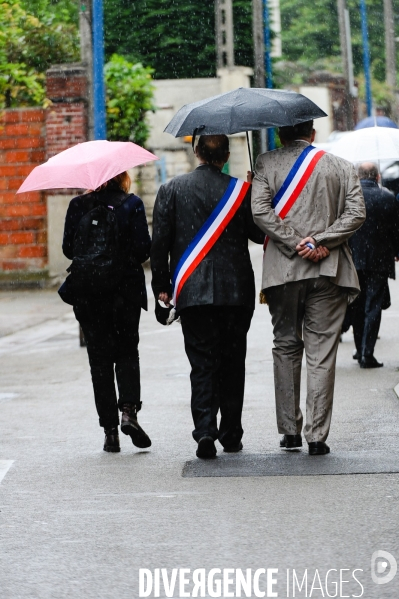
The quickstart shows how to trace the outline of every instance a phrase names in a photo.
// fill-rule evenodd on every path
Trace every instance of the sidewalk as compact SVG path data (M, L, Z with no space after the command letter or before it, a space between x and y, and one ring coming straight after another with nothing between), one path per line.
M347 569L348 581L341 596L359 595L360 587L350 575L356 567L366 598L398 599L399 575L389 585L375 585L370 578L370 559L375 550L389 551L399 562L399 477L397 473L318 476L247 476L247 469L262 463L285 460L284 468L299 456L280 453L275 421L272 356L272 333L267 306L257 305L249 337L244 418L244 454L228 457L219 450L215 468L229 464L230 473L203 477L204 471L195 470L195 444L191 437L189 364L185 356L180 325L164 328L155 321L152 298L148 313L143 313L140 334L143 408L139 419L154 441L150 451L137 451L123 434L121 454L108 454L102 451L102 431L97 424L86 351L79 347L77 324L70 309L51 291L0 293L0 561L0 599L135 599L139 597L139 568L207 568L277 568L278 597L287 597L286 572L295 568L301 579L306 568L311 582L318 568L323 586L328 569ZM338 471L347 463L366 455L399 472L399 401L393 390L399 379L399 282L390 282L393 307L384 313L376 355L385 368L362 371L352 359L353 342L349 332L339 347L335 405L329 442ZM251 251L259 289L261 248L254 247ZM296 597L310 596L310 581L307 593L296 591ZM321 590L314 590L311 597L323 597Z

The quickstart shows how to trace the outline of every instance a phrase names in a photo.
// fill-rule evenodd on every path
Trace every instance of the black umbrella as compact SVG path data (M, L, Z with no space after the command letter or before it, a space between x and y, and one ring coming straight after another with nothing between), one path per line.
M231 134L273 127L292 126L302 122L327 116L317 105L301 94L289 91L258 88L238 88L238 89L183 106L176 114L164 130L176 137L200 134L208 135L225 134Z

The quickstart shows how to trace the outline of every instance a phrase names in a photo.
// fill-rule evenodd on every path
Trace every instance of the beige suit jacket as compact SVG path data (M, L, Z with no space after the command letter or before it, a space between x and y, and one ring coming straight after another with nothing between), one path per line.
M331 154L327 153L319 160L308 182L284 220L275 214L271 204L273 198L280 188L296 159L308 144L299 140L284 148L262 154L257 159L252 191L252 209L254 221L270 238L264 257L262 285L263 289L293 281L326 276L335 284L347 288L350 300L355 298L359 290L359 283L347 240L363 223L366 215L364 200L359 180L354 168L350 163ZM298 256L295 247L306 236L312 236L317 242L330 249L330 255L316 264Z

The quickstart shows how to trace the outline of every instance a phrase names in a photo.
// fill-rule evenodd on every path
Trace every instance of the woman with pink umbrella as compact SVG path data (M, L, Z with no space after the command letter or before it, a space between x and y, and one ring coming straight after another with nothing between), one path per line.
M73 306L75 315L81 326L86 340L96 406L100 425L105 431L104 451L120 452L118 429L120 409L122 433L130 436L135 447L144 448L151 446L151 440L138 423L137 414L141 408L139 356L138 352L140 309L148 309L144 272L141 264L149 258L151 242L143 202L138 196L129 193L131 182L126 169L157 158L131 142L117 142L95 141L77 145L59 154L33 171L18 191L64 187L85 188L92 190L71 200L66 216L63 243L63 254L73 262L67 271L71 272L58 292L62 299ZM114 378L114 368L119 394L117 399Z

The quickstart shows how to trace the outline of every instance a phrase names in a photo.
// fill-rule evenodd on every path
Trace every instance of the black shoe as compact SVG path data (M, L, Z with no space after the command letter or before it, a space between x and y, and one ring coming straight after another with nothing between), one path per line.
M358 361L359 363L361 359L361 355L359 351L355 350L353 353L353 359Z
M203 459L211 459L216 457L217 452L213 438L209 436L205 436L200 439L198 443L198 447L196 453L197 457Z
M323 455L328 454L330 453L330 449L328 445L324 442L311 442L307 445L309 445L309 455Z
M151 446L151 440L138 423L137 418L137 407L132 404L124 404L122 407L121 430L124 434L130 436L134 445L139 448L147 448Z
M230 446L227 446L223 448L223 451L227 453L235 453L240 451L243 449L243 445L241 441L238 444Z
M105 431L105 437L103 450L109 452L120 452L120 446L119 439L118 428L113 428Z
M383 363L378 362L374 356L363 356L359 362L360 366L360 368L378 368L383 367Z
M280 443L280 448L289 450L290 449L296 449L302 447L302 439L301 434L297 434L295 435L285 435L281 438Z

